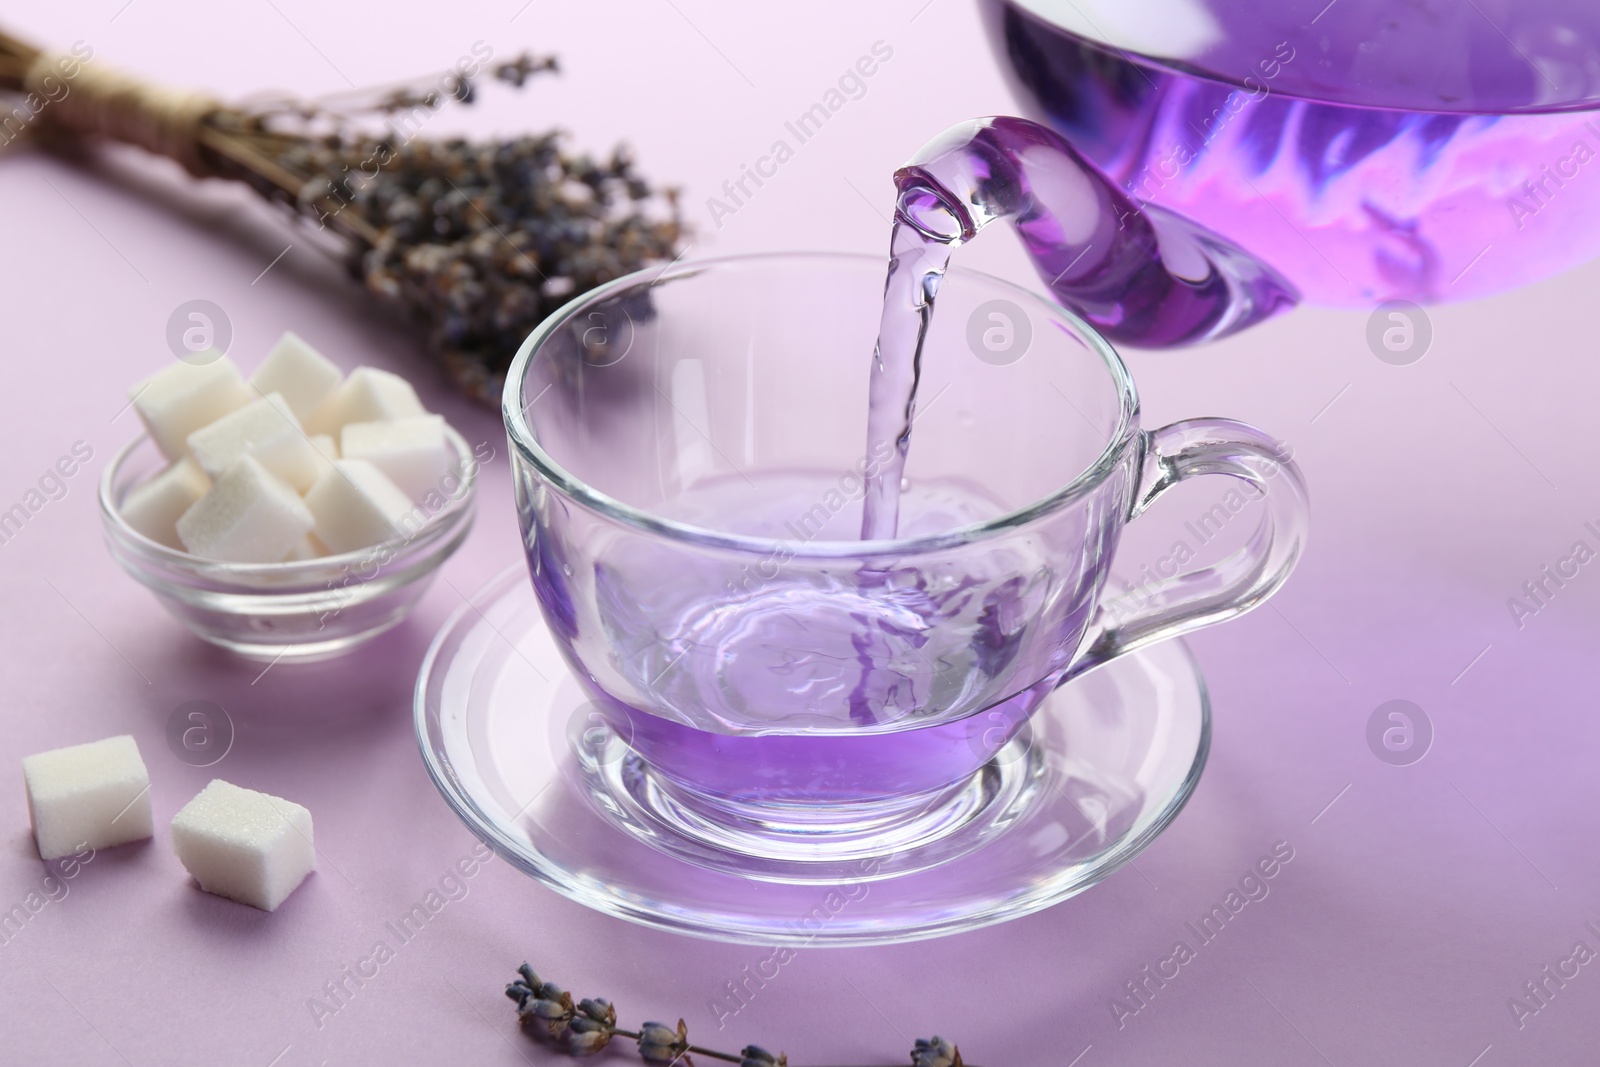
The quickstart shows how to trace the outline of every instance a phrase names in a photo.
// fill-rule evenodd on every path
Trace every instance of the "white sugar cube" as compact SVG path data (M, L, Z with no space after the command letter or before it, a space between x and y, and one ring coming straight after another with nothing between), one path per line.
M195 503L210 487L211 481L191 457L184 457L128 492L121 504L120 513L127 524L145 537L171 548L183 549L176 531L176 520Z
M251 456L244 456L222 473L208 492L177 520L176 531L185 549L195 555L213 559L245 563L280 562L313 525L313 515L292 487L275 477Z
M315 518L314 533L334 553L349 552L415 531L421 521L411 500L374 465L364 460L340 459L320 477L305 498L305 504Z
M99 741L62 748L26 757L22 761L31 824L41 859L51 860L86 849L99 849L150 837L153 831L148 774L133 737L126 734Z
M273 912L315 867L312 818L307 808L284 799L215 779L177 813L171 827L173 845L178 858L204 891Z
M190 433L249 403L256 395L242 379L236 366L223 356L201 366L177 361L135 387L130 394L134 406L151 437L168 460L176 460L183 454Z
M269 471L302 493L310 488L323 466L316 448L306 436L284 397L276 392L253 402L192 433L188 439L188 447L201 469L214 480L243 456L251 456Z
M312 533L308 533L294 546L284 558L284 562L299 562L323 557L331 554L326 546Z
M340 457L338 444L333 436L325 434L311 435L308 439L317 453L317 472L319 477L325 472L332 469L332 462Z
M427 414L410 383L400 376L374 368L362 366L358 368L328 396L308 420L306 425L313 433L325 433L337 436L345 425L352 423L379 421Z
M380 470L415 502L420 502L430 491L438 491L450 464L450 451L445 438L443 417L436 415L421 415L381 422L351 423L342 428L339 453L345 458L367 460Z
M306 420L340 383L342 375L337 366L292 332L285 332L250 379L250 383L260 394L280 393L299 420Z

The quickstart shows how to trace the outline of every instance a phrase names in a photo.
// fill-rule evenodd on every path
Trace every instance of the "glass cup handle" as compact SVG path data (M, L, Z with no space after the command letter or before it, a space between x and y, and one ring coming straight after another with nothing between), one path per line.
M1305 482L1287 447L1248 424L1226 419L1205 418L1181 421L1143 435L1145 454L1140 480L1128 519L1136 519L1166 490L1181 481L1207 474L1224 474L1244 482L1241 494L1248 500L1265 499L1264 515L1244 546L1214 565L1158 579L1115 596L1103 596L1082 653L1064 675L1072 678L1134 649L1238 616L1262 603L1284 583L1301 555L1307 535L1309 511Z

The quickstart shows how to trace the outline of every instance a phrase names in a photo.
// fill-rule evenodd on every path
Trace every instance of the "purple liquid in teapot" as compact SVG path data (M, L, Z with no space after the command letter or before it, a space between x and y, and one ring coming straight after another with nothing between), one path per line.
M1294 4L1264 0L980 0L993 48L1027 112L1054 127L1131 197L1186 217L1262 258L1312 303L1369 308L1382 300L1455 301L1509 290L1580 264L1600 251L1600 9L1589 0L1527 0L1499 5L1348 0Z

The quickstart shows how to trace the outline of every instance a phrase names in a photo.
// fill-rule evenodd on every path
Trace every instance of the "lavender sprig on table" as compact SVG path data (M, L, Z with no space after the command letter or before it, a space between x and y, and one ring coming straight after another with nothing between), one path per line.
M787 1055L749 1044L737 1053L720 1052L690 1043L685 1021L679 1019L675 1028L661 1022L645 1022L636 1032L618 1027L615 1007L604 998L587 998L575 1003L570 993L540 978L526 961L518 969L519 978L506 986L505 993L515 1004L519 1022L526 1033L569 1055L590 1055L606 1049L614 1037L636 1041L638 1055L646 1064L693 1066L692 1054L747 1067L788 1067ZM917 1040L911 1052L911 1067L976 1067L963 1061L958 1047L938 1036Z

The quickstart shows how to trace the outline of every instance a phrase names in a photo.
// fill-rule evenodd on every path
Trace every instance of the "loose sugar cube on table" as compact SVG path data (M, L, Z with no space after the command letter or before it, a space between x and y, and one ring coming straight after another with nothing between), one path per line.
M176 533L176 522L210 487L211 481L192 458L184 457L147 481L130 490L120 505L120 513L125 522L143 536L171 548L179 549L183 547Z
M256 395L242 379L236 365L220 356L212 362L200 365L183 362L174 363L135 387L130 394L134 407L156 445L169 460L176 460L184 453L190 434L249 403Z
M175 854L204 891L273 912L315 867L312 818L308 810L297 803L216 779L178 812L170 826Z
M404 418L427 414L410 383L400 376L370 367L359 367L322 403L309 419L307 425L310 432L337 435L346 424Z
M314 517L314 533L333 553L343 553L370 546L415 531L421 521L411 513L417 511L409 497L373 464L364 460L340 459L321 475L305 498L305 504Z
M414 502L420 502L430 491L437 491L450 466L450 453L445 436L443 417L436 415L422 415L380 422L351 423L342 428L340 452L344 458L367 460L379 469Z
M248 455L299 492L309 489L323 466L316 448L307 437L282 395L274 393L253 402L192 433L188 439L189 450L205 473L215 479L241 457Z
M338 367L291 331L286 331L250 379L250 385L262 395L280 393L299 420L305 421L340 383L342 374Z
M176 532L187 552L216 560L246 563L280 562L314 525L313 515L292 487L275 477L251 456L244 456L222 473L209 491L177 520Z
M30 819L41 859L58 859L85 848L99 849L150 837L153 831L148 774L134 740L129 734L27 756L22 761Z

